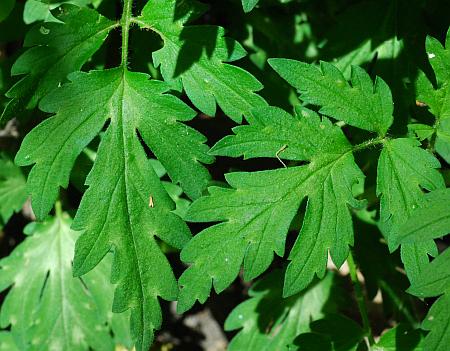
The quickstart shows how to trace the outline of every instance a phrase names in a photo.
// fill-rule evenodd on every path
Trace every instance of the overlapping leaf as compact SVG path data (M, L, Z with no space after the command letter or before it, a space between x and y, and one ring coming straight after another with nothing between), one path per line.
M169 264L160 250L156 240L156 235L174 247L181 248L190 236L189 230L183 221L172 212L175 207L149 162L141 142L140 137L162 163L172 180L181 184L186 193L193 197L198 196L208 180L208 173L199 161L212 162L212 157L207 155L203 136L191 128L179 122L189 120L195 115L194 111L173 96L164 94L169 88L167 84L149 79L145 74L131 72L121 67L115 69L85 73L79 72L70 76L71 83L65 85L43 99L40 106L44 111L56 113L27 135L16 157L16 162L21 165L35 164L28 177L28 186L32 195L32 205L38 218L43 218L51 207L58 193L59 186L67 187L70 171L77 156L104 126L106 121L110 120L101 141L93 168L86 181L88 186L73 224L74 229L85 231L77 242L74 263L74 272L78 277L94 268L109 250L113 249L115 257L112 270L112 281L117 284L113 307L113 312L122 312L131 308L131 329L139 350L147 349L152 342L153 330L161 325L161 313L158 302L158 296L171 301L177 297L177 285Z
M70 220L66 215L56 218L49 218L46 222L30 224L25 230L29 237L13 251L11 255L0 260L0 291L11 287L1 308L0 321L3 328L11 325L11 333L19 350L87 350L91 347L97 350L111 350L113 346L107 325L107 311L100 311L96 303L96 299L104 299L108 294L103 292L95 298L92 291L86 289L84 285L93 285L97 281L104 279L99 271L94 271L82 281L78 278L73 278L71 264L77 233L70 230ZM107 304L112 304L110 299Z
M388 141L385 143L379 159L377 173L377 192L380 197L380 228L385 236L391 249L395 248L397 234L393 228L405 222L411 215L414 209L422 206L424 202L423 188L429 191L445 187L443 178L437 169L440 165L439 161L429 152L420 148L420 143L413 139L400 138ZM423 268L429 262L428 255L436 256L437 252L435 244L431 239L419 242L403 244L401 248L401 256L410 281L413 282Z
M261 83L249 73L238 67L228 64L245 56L245 50L234 40L224 37L224 29L216 26L204 26L186 25L187 22L200 13L203 7L198 3L194 1L160 0L149 0L143 10L141 16L135 21L143 28L147 28L156 32L160 35L164 42L163 48L153 54L154 65L161 66L162 77L167 81L181 83L188 97L196 107L207 115L214 116L216 111L216 101L225 114L237 122L241 121L242 115L248 113L251 109L265 104L264 100L254 92L262 89Z
M347 82L341 71L331 64L326 62L321 62L320 67L289 59L270 59L269 63L281 77L298 90L300 94L300 99L306 103L321 106L319 111L323 114L345 122L356 127L384 135L392 123L393 105L390 89L383 80L377 77L374 84L369 76L363 69L356 66L352 67L351 78L351 85Z
M15 166L12 161L0 154L0 225L6 223L14 212L19 211L22 207L27 198L27 194L25 186L26 180L19 167Z
M17 82L6 94L11 100L6 107L1 117L2 123L20 113L23 108L32 109L37 105L40 99L66 80L66 76L70 73L79 70L86 61L98 50L110 31L115 27L115 23L102 16L95 11L87 8L80 8L73 5L63 5L59 10L57 19L65 23L50 23L38 24L30 30L25 39L24 45L30 48L21 55L14 64L11 71L11 75L26 75Z
M413 294L422 298L440 296L430 309L422 324L422 328L430 332L425 338L424 345L424 351L442 351L447 350L450 343L450 275L449 271L450 261L450 249L447 249L435 259L425 267L421 273L413 283L411 287L408 291ZM450 232L450 227L447 228Z
M307 165L250 173L241 172L228 174L226 178L232 189L211 187L209 196L201 198L193 203L186 216L188 220L200 222L223 222L208 228L193 238L181 253L182 261L193 264L180 277L181 290L178 307L181 312L191 307L196 300L205 301L213 284L217 292L222 291L235 279L243 262L245 279L252 279L265 271L272 261L274 253L283 257L285 240L289 227L303 199L308 198L306 213L299 236L289 256L290 264L287 270L284 287L284 296L293 295L308 286L316 274L322 278L325 273L328 251L338 267L343 263L353 242L353 233L351 217L348 206L359 208L364 204L355 199L351 191L353 184L363 181L363 174L354 162L351 146L340 129L311 111L303 110L302 116L294 117L277 108L263 108L255 111L249 120L250 125L238 127L235 131L238 135L218 144L213 150L216 155L244 154L248 157L261 156L284 157L282 150L293 149L288 158L300 161L308 161ZM280 124L284 124L287 138L279 138L275 131ZM241 135L255 135L256 141L251 141L248 149ZM266 143L258 146L256 129L260 131L260 138L266 138Z
M232 311L225 322L225 330L232 330L241 329L229 344L228 351L235 351L247 350L276 351L287 350L289 346L297 335L310 330L309 326L311 321L323 317L325 313L336 312L336 302L340 296L335 287L333 274L329 274L321 281L313 285L303 293L284 299L282 297L282 273L277 271L272 273L267 277L253 285L249 292L250 298L239 305Z
M436 79L436 88L422 72L416 82L417 96L417 100L426 104L436 118L436 122L434 127L436 135L435 145L435 150L445 159L447 163L450 163L450 29L447 33L445 47L436 39L432 37L428 37L426 43L426 49L430 63L434 71Z

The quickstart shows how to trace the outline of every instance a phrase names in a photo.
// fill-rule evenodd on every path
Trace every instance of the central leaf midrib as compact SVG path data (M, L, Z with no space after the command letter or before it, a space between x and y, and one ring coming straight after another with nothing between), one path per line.
M122 83L119 89L119 101L117 113L118 118L117 123L118 131L122 141L124 180L125 193L126 197L125 201L127 216L127 220L133 244L133 251L136 258L137 268L139 280L140 295L143 300L139 317L143 328L145 324L144 315L144 308L145 296L143 288L143 276L135 239L131 217L130 204L132 200L130 197L128 186L128 157L125 151L127 147L126 142L127 137L125 133L126 128L125 123L126 122L123 114L125 98L125 89L127 69L123 67ZM143 339L141 344L144 344Z

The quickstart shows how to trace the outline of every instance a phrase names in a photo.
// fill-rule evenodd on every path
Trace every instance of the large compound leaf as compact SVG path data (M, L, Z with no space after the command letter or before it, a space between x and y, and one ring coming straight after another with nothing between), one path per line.
M223 290L237 277L242 263L244 267L244 278L249 281L265 271L273 260L274 253L283 257L286 236L291 223L303 199L308 198L303 225L297 240L289 256L290 263L287 270L284 286L284 296L290 296L306 288L316 275L323 277L325 273L328 251L338 268L348 256L349 245L353 245L353 231L349 205L356 208L364 204L354 199L351 188L354 184L363 181L363 174L354 162L351 146L341 131L327 120L310 111L304 110L302 117L294 117L277 108L263 108L255 111L249 120L250 126L240 127L236 132L247 134L259 128L262 136L270 137L272 128L276 129L278 123L286 123L286 128L297 131L296 139L273 140L271 148L265 149L268 156L275 157L277 143L285 143L284 149L288 150L291 144L297 152L296 158L292 152L289 157L299 161L309 161L307 165L251 173L239 172L225 175L232 188L210 187L210 195L195 201L185 217L189 220L200 222L222 222L206 229L193 238L181 253L182 261L193 264L180 277L181 290L178 307L181 311L189 309L197 299L202 303L206 300L213 283L217 293ZM231 154L243 154L247 151L246 144L239 146L241 137L235 137L235 144ZM227 155L233 142L228 137L227 146L221 153L219 147L214 149L216 154ZM264 154L263 147L247 155Z
M363 69L356 66L352 67L351 78L351 85L347 82L341 71L331 64L326 62L321 62L320 67L310 64L288 59L270 59L269 63L281 77L298 90L300 94L300 99L307 103L320 106L319 112L323 114L345 122L353 126L384 135L393 121L393 104L390 90L386 83L377 76L374 84L370 77Z
M424 194L422 188L429 191L445 187L443 178L437 169L440 165L439 161L430 153L420 148L420 143L413 139L400 138L385 142L378 162L377 177L377 192L380 197L380 228L387 240L391 250L395 249L396 233L393 229L407 220L411 215L414 209L420 207L424 204ZM401 257L410 280L412 283L429 261L428 255L436 256L437 252L435 244L431 239L414 243L406 243L401 246Z
M5 94L11 99L0 118L3 122L19 114L22 109L32 109L37 105L40 99L64 82L69 73L79 70L82 66L99 48L106 38L108 34L117 24L102 16L95 11L87 8L81 8L71 5L65 5L60 8L58 19L65 23L48 23L35 25L26 36L24 45L30 48L21 55L14 64L11 71L11 75L26 75L21 79Z
M11 287L1 308L0 321L3 328L10 325L12 334L19 350L88 350L90 346L96 350L112 350L112 342L107 326L107 313L100 313L92 293L86 289L80 278L72 278L72 260L77 233L70 230L70 220L66 215L56 218L50 218L44 223L33 223L25 229L29 237L13 251L11 255L0 260L0 291ZM86 278L86 284L91 279L103 279L96 271Z
M416 81L417 96L417 100L426 104L436 118L436 122L434 127L436 135L435 146L436 151L445 159L447 163L450 163L450 29L447 33L445 48L438 40L432 37L427 37L426 45L426 49L430 63L435 73L437 86L435 87L422 72Z
M18 167L10 160L0 154L0 225L6 223L14 212L19 211L22 207L27 198L27 194L25 184L26 184L26 180L19 167Z
M164 79L169 82L181 82L187 95L195 106L207 115L214 116L216 111L216 101L225 114L236 121L240 122L243 115L247 113L253 108L266 104L264 100L254 92L262 89L261 83L249 73L240 68L226 63L237 60L245 56L245 51L236 41L224 37L224 29L216 26L185 26L187 22L201 11L201 7L199 3L192 1L164 0L149 0L136 22L143 28L153 30L161 36L164 42L163 48L153 54L154 65L161 66L161 72Z
M73 227L84 232L77 243L74 264L74 273L78 276L86 273L96 266L108 251L114 250L112 281L118 284L114 297L113 312L122 312L131 308L131 329L139 350L146 350L152 342L153 330L161 325L161 313L157 296L173 301L177 296L177 284L171 269L156 240L156 235L174 247L181 248L191 235L184 222L172 212L175 206L152 167L140 142L139 135L163 165L174 182L179 182L187 194L193 197L199 196L208 179L208 173L199 161L210 162L212 157L206 155L205 138L193 129L179 122L190 120L196 113L174 96L163 94L170 88L166 83L150 80L147 75L119 68L109 70L74 74L69 78L73 81L56 90L42 101L40 106L44 111L57 113L42 123L27 135L16 157L16 162L21 165L35 164L28 177L28 186L32 195L32 204L39 219L45 217L57 195L59 186L67 187L70 171L77 156L102 128L109 118L110 122L102 138L93 168L85 182L89 187L82 199Z
M424 341L424 351L443 351L447 350L450 343L450 274L449 270L450 264L450 249L447 249L435 259L425 267L421 273L413 283L408 292L413 294L422 298L440 296L430 309L422 324L423 329L430 331ZM450 231L450 226L447 230Z
M333 302L338 300L339 294L336 294L333 274L328 274L323 280L318 282L303 292L285 299L282 298L282 273L277 271L254 284L249 292L250 298L237 306L230 314L225 322L225 330L232 330L241 329L237 335L233 338L228 347L229 351L253 350L266 351L277 351L288 350L288 346L298 334L309 331L310 322L323 317L325 312L335 312L336 306Z

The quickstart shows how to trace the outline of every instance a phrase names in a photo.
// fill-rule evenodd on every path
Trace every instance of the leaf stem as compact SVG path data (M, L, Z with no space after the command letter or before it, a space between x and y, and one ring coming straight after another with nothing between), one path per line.
M385 143L388 139L387 137L379 137L377 138L371 139L364 142L353 147L352 151L358 151L363 150L376 145Z
M57 218L61 218L62 214L62 204L60 200L57 200L55 204L55 215Z
M355 262L353 257L351 250L347 259L350 275L354 289L354 291L359 310L362 320L364 330L368 340L369 346L375 343L370 325L367 309L365 302L365 298L363 293L362 288L357 276L357 270Z
M132 8L133 0L124 0L122 16L120 21L122 29L122 43L121 62L121 66L126 70L128 63L128 55L129 35L129 31L131 22L132 14Z

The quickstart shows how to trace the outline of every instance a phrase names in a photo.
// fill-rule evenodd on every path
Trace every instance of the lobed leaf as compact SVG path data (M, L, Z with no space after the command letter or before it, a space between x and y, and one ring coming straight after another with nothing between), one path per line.
M283 295L290 296L306 288L316 275L323 277L325 273L328 251L338 267L343 263L348 254L348 245L353 245L353 227L348 205L359 209L364 203L354 199L351 188L354 184L363 180L363 174L354 162L351 146L342 133L326 119L306 110L302 120L297 120L276 109L270 108L271 114L278 113L279 119L300 131L297 137L306 144L314 140L318 134L328 137L328 149L322 148L320 153L307 155L308 165L249 173L241 172L228 174L226 178L232 189L211 187L209 196L201 198L194 202L188 211L186 220L200 222L222 222L206 229L193 238L182 251L181 258L184 262L193 264L181 275L179 282L181 286L178 309L184 311L190 308L197 299L202 303L207 299L212 283L218 293L224 290L236 277L243 262L244 279L251 280L266 270L272 261L274 253L283 257L286 235L291 223L303 199L308 198L306 213L299 236L289 256L290 263L287 269ZM254 116L265 115L269 109L254 110ZM303 160L305 155L299 154L298 158ZM261 116L254 119L261 120Z
M331 64L326 62L321 62L319 68L314 65L288 59L270 59L269 63L280 76L299 91L300 97L305 103L321 106L319 112L323 114L345 122L359 128L385 135L393 120L393 104L390 90L386 83L377 77L374 84L370 77L363 69L356 66L352 67L351 78L351 86L346 80L341 71Z
M256 282L249 291L250 298L234 308L225 321L225 330L230 331L240 329L239 333L232 339L228 347L228 351L253 350L269 351L276 350L288 350L289 346L297 335L310 330L310 321L323 317L325 312L334 312L336 307L333 302L337 300L336 288L333 274L329 274L322 280L313 285L303 292L285 299L282 298L282 272L275 271L262 280Z
M77 233L70 230L70 220L66 214L56 218L50 218L42 223L33 223L26 227L26 233L30 236L14 250L11 255L0 260L0 290L10 289L0 311L0 325L4 328L10 325L14 341L20 350L87 350L91 347L97 350L111 350L112 342L107 325L107 310L101 314L91 290L86 290L85 283L90 285L90 280L101 279L97 270L82 282L80 278L72 278L72 259Z
M439 161L430 153L420 148L420 143L414 139L400 138L385 142L378 162L377 175L377 193L380 198L380 217L379 226L387 240L391 250L396 249L397 235L395 229L409 218L415 209L424 205L425 199L422 189L430 191L445 187L443 178L437 169L440 165ZM429 261L428 255L436 256L437 252L436 246L432 240L426 240L413 243L407 243L401 246L401 256L411 283L418 276L423 268Z
M2 123L18 115L25 109L33 109L42 98L65 81L68 74L79 70L100 47L111 30L117 25L113 22L91 9L66 4L61 6L57 17L58 23L52 22L36 25L30 30L25 39L24 46L29 47L16 61L10 71L13 76L24 75L5 95L11 99L0 117Z
M32 204L38 217L43 218L51 207L58 193L59 186L67 187L70 171L77 156L104 126L106 121L110 120L101 141L93 168L85 182L89 187L83 197L73 225L74 229L85 231L77 242L74 261L74 274L79 277L94 268L110 250L114 251L112 281L118 284L114 296L113 311L119 313L131 308L131 329L139 350L149 348L153 338L153 330L159 328L162 320L158 297L173 301L177 296L177 284L169 263L159 248L155 235L174 247L181 248L191 236L186 225L173 211L175 206L148 160L140 138L159 159L174 182L180 183L186 193L193 197L199 196L210 176L200 162L212 162L212 157L206 154L205 138L193 129L179 122L193 119L195 112L173 96L164 94L170 87L165 83L149 79L146 74L130 72L122 67L110 70L71 74L69 83L56 90L42 101L41 109L56 114L43 122L26 136L16 158L16 162L21 165L35 164L28 177L28 187L32 194Z
M165 81L170 82L181 89L181 84L192 103L204 113L210 116L214 116L216 112L216 102L224 113L235 121L240 122L243 115L248 113L252 109L259 106L266 105L264 99L255 93L263 88L260 82L249 73L238 67L228 64L245 56L245 51L237 41L224 37L224 29L216 26L205 26L186 25L192 18L200 13L203 7L199 3L192 1L162 0L149 0L136 21L141 28L153 30L160 35L164 42L163 48L153 53L153 59L155 66L161 66L161 73Z

